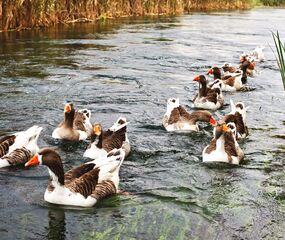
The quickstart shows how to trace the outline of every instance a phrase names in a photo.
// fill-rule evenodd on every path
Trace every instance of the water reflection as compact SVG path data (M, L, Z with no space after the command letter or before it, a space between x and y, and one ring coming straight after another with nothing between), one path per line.
M66 227L65 216L65 212L63 209L57 208L49 208L48 213L48 217L49 221L48 222L47 235L47 239L52 240L64 240L66 237Z

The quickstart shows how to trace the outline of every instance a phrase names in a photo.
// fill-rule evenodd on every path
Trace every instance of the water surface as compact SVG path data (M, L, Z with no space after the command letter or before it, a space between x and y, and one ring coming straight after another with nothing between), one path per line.
M202 13L175 17L128 19L90 24L75 24L42 30L0 33L0 94L1 98L0 135L23 130L34 124L44 127L39 143L41 147L51 146L60 152L66 170L84 162L82 155L88 142L70 145L56 141L51 138L52 131L63 117L63 103L71 100L77 108L89 108L92 112L92 122L101 122L106 129L120 116L126 116L131 123L128 128L133 153L124 163L121 169L121 188L131 194L127 196L115 196L105 200L92 209L81 209L57 206L46 203L43 198L48 176L47 169L42 166L34 169L14 168L0 169L0 234L3 239L238 239L285 239L285 191L284 154L285 150L284 131L284 92L274 56L268 44L273 45L271 30L278 30L285 37L285 9L258 9L253 11ZM192 99L198 88L192 80L195 75L206 72L210 66L229 62L237 64L240 53L253 49L258 45L265 45L266 62L258 65L259 76L249 80L250 86L255 87L256 91L225 94L227 105L216 114L217 118L229 112L229 100L242 101L249 105L248 120L250 136L240 144L246 155L244 163L237 167L209 167L203 164L201 154L212 135L211 127L203 125L201 133L177 134L166 132L161 125L161 120L166 110L166 102L169 97L179 97L181 104L190 109Z

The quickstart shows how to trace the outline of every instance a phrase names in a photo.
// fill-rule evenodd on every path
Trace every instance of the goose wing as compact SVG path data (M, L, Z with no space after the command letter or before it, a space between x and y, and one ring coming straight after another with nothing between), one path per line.
M114 132L107 137L105 138L103 138L103 148L108 152L109 152L114 149L118 149L121 148L124 142L125 140L126 142L126 128L123 128L119 130L115 132Z
M29 150L24 147L20 148L18 148L14 150L10 153L9 154L4 156L2 159L4 159L8 161L11 166L12 164L12 166L25 164L27 162L32 158L32 154L30 150Z
M220 90L218 89L210 89L208 92L206 97L205 98L206 100L212 102L216 104L217 103L218 95L217 90Z
M170 116L168 120L168 124L170 125L176 123L180 120L180 113L178 109L179 108L174 108L171 112Z
M233 156L237 157L238 155L235 143L234 138L232 134L233 133L226 133L224 134L225 140L225 151L229 157L229 160L231 160L231 156Z
M98 200L102 199L109 196L116 194L117 192L116 188L114 184L111 180L106 180L97 184L94 190L91 195L93 197L97 199Z
M66 172L64 176L65 182L65 184L69 184L76 179L80 177L93 169L95 165L94 163L89 163L87 164L83 164L70 170Z
M80 193L82 195L86 198L91 195L94 191L98 182L99 174L100 170L99 168L95 168L83 175L75 179L71 182L69 184L65 184L65 188L66 187L71 191L76 193Z
M0 139L0 158L7 154L9 150L9 148L15 141L16 136L15 135L11 135L9 136L5 136L1 138Z
M189 114L191 113L187 112L187 110L181 106L178 107L178 108L181 118L182 118L187 121L192 122L193 122L193 113Z
M223 76L222 80L225 84L230 86L234 86L235 80L235 76L228 75L224 77Z
M81 112L76 112L75 115L74 119L73 128L76 130L78 130L86 132L86 129L84 124L86 119L85 120L85 115Z

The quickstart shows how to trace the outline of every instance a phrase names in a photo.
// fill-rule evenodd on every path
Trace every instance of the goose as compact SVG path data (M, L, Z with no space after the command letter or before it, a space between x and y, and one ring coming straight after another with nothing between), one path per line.
M116 149L107 156L107 157L99 159L95 161L88 162L72 169L65 173L64 172L62 161L58 153L50 148L43 148L28 161L24 166L29 167L40 165L44 165L48 167L48 171L50 176L47 188L44 195L45 201L55 204L85 207L92 207L100 200L108 196L119 193L118 184L119 186L119 173L120 167L124 159L125 155L124 151Z
M179 104L179 99L177 98L170 98L167 102L167 110L164 116L162 121L163 125L167 131L181 131L185 132L194 131L199 131L199 128L197 124L198 121L207 122L215 126L216 122L211 113L207 111L195 111L191 113L187 112L188 111Z
M220 86L221 85L215 85L214 87L210 88L207 87L207 81L204 75L199 75L194 78L193 81L199 82L199 90L198 94L194 97L193 102L193 107L195 108L211 110L216 110L224 106L224 100Z
M236 140L235 136L236 132L235 124L231 122L227 124L225 123L219 124L215 127L214 132L214 136L209 145L205 147L202 154L203 162L223 162L238 165L243 158L244 158L244 154Z
M225 63L222 67L224 74L224 75L228 75L236 72L237 68L228 63Z
M257 46L251 53L250 51L250 56L254 57L257 61L261 62L265 61L265 56L263 51L265 47L263 46Z
M88 158L95 159L103 157L106 157L108 153L114 149L122 148L125 153L126 158L130 152L130 144L127 135L127 126L130 122L127 122L126 118L120 117L107 131L103 131L103 129L100 123L95 123L93 126L93 131L91 137L91 142L90 144L84 153L83 156Z
M31 127L25 131L20 132L7 136L0 138L0 168L11 166L22 165L26 163L32 155L36 153L39 149L37 142L40 134L43 128L35 125Z
M222 80L222 91L238 91L242 89L243 87L242 79L243 73L241 70L236 70L235 72L228 75L222 77L220 68L216 67L213 67L208 70L207 75L213 75L214 79L215 80L219 79Z
M243 70L242 82L245 83L246 83L247 79L247 76L252 77L254 77L256 74L256 69L255 58L251 57L246 54L242 54L240 58L240 69Z
M227 123L233 122L236 126L236 139L241 139L247 137L249 133L248 130L248 128L246 124L246 114L249 107L245 107L245 104L242 102L237 102L235 105L231 98L230 102L231 106L231 112L228 114L224 116L223 121Z
M90 122L91 112L87 109L80 110L76 113L72 103L66 103L64 109L64 121L59 124L57 128L53 131L52 136L53 138L57 139L61 139L73 141L78 141L87 139L91 134L92 128L92 126Z

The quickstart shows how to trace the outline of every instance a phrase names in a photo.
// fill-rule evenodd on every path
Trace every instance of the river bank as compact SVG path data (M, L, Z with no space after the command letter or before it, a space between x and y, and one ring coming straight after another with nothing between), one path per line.
M261 4L270 5L280 5L285 4L285 0L236 0L232 1L226 0L207 0L203 1L197 0L149 0L145 1L139 0L86 0L80 1L60 0L62 1L48 0L0 0L0 31L15 30L20 30L32 28L52 26L58 23L85 22L108 18L113 18L129 16L169 15L174 15L197 10L223 10L248 9Z

